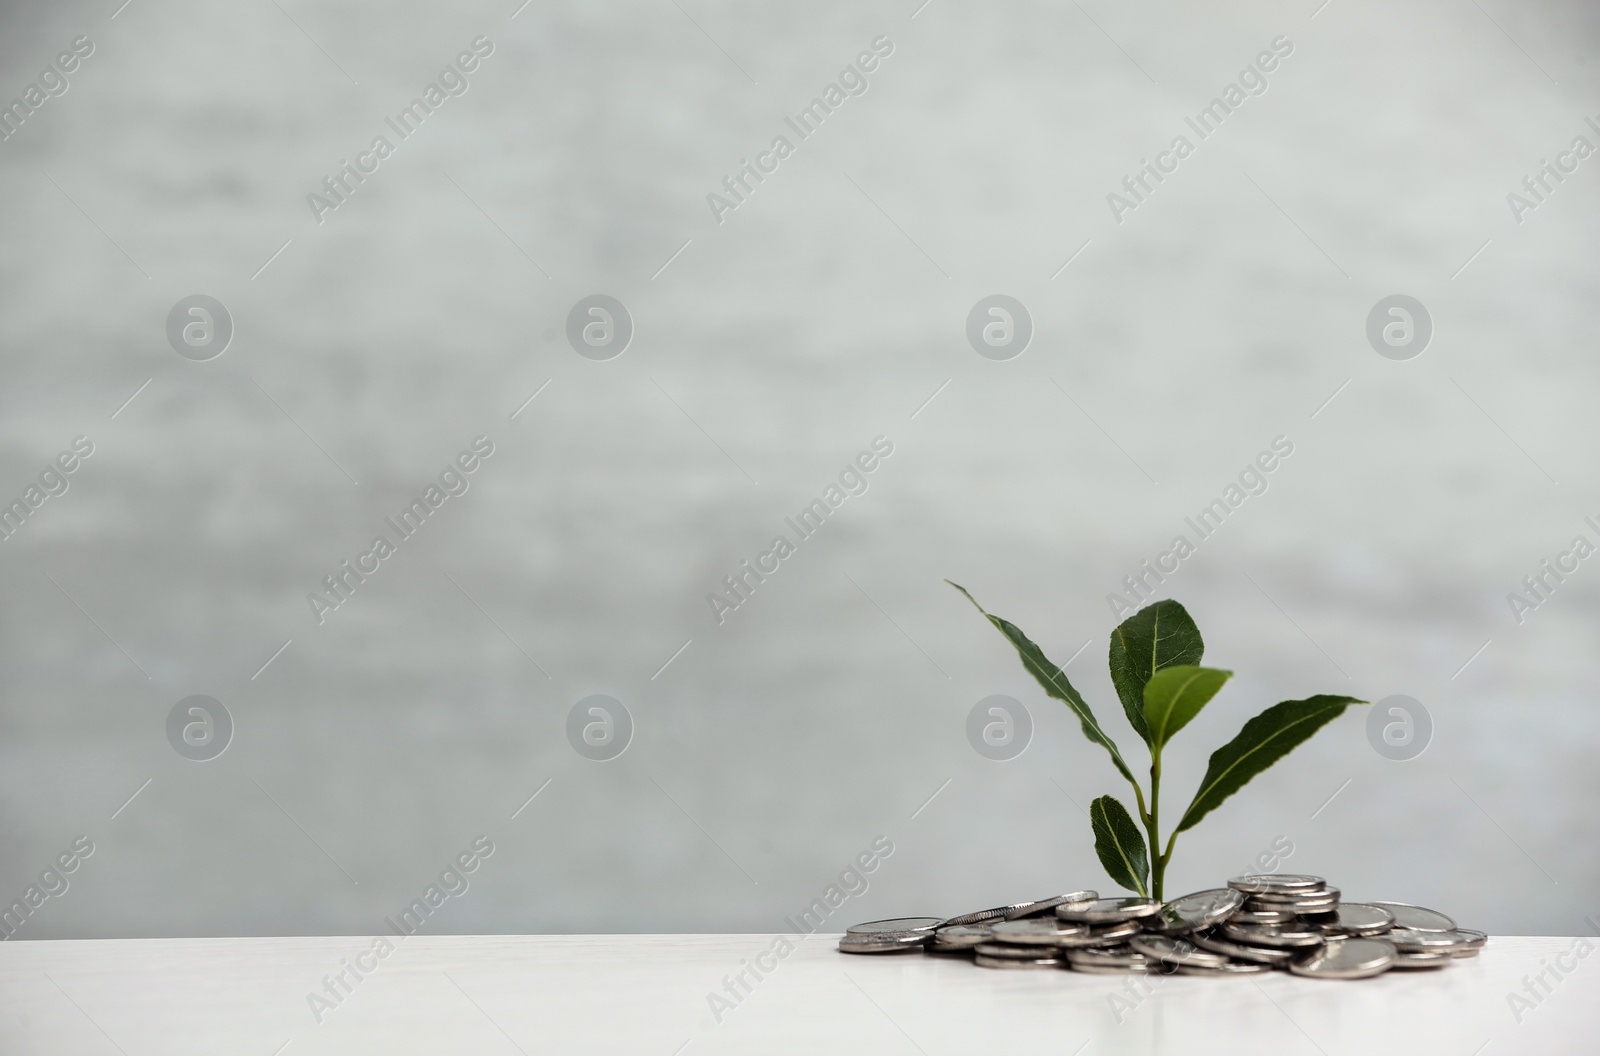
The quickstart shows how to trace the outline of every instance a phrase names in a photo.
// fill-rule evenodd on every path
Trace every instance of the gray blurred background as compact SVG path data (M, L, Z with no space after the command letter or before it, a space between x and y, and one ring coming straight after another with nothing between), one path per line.
M1586 561L1519 625L1506 597L1596 519L1596 156L1517 220L1506 197L1581 134L1598 148L1597 9L1581 2L1077 3L596 4L101 1L6 7L0 102L16 97L82 35L94 51L0 146L0 497L9 505L80 435L95 450L0 548L0 897L9 904L82 835L95 850L16 931L16 938L377 933L481 835L495 850L425 925L427 932L778 931L880 835L895 849L829 922L966 910L1086 885L1108 890L1082 807L1124 785L944 577L1027 630L1069 672L1131 759L1140 752L1105 675L1108 597L1280 434L1295 452L1164 585L1206 632L1208 661L1239 674L1167 752L1168 811L1175 818L1214 749L1266 704L1321 692L1420 700L1433 720L1426 751L1399 762L1374 749L1363 709L1347 714L1180 840L1170 893L1218 884L1285 837L1295 850L1279 867L1325 874L1349 896L1420 901L1491 932L1577 934L1600 909L1596 682L1600 561ZM480 434L495 453L320 626L306 600ZM720 626L706 599L880 434L895 452ZM1032 742L1010 761L985 759L967 740L968 712L992 693L1015 697L1031 712ZM597 292L622 301L636 329L622 356L592 361L567 342L568 311ZM980 357L964 336L969 309L996 292L1023 302L1035 329L1023 355ZM634 726L626 752L603 763L580 755L566 733L574 704L595 693L623 702ZM196 362L168 343L168 311L193 293L220 300L235 328L224 354ZM1424 354L1393 361L1367 341L1367 313L1392 293L1418 298L1434 322ZM234 724L225 752L195 762L168 740L168 714L194 693L220 700ZM784 125L880 35L894 51L803 143ZM494 50L408 140L384 125L480 35ZM1294 50L1204 143L1185 124L1280 35ZM1138 208L1115 220L1106 195L1182 133L1196 149ZM382 133L395 151L319 224L306 196ZM719 224L706 196L781 134L794 153Z

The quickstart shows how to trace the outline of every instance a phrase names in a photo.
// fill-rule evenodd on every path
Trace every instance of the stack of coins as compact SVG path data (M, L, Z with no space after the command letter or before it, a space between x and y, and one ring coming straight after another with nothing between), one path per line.
M944 918L918 917L874 921L850 927L839 945L842 952L868 954L924 952L930 955L971 960L980 967L1014 970L1064 969L1097 974L1245 975L1284 970L1309 978L1362 979L1393 969L1436 969L1479 953L1488 940L1484 933L1456 927L1454 920L1433 910L1398 902L1343 903L1339 891L1318 877L1295 873L1235 876L1225 888L1203 890L1163 904L1144 898L1102 898L1091 889Z

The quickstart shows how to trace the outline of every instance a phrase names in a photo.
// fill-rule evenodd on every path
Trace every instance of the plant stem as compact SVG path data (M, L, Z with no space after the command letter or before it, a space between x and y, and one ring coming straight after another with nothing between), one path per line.
M1159 804L1161 769L1161 757L1160 748L1152 750L1150 811L1146 822L1149 839L1152 874L1152 897L1158 902L1163 901L1164 875L1166 860L1158 851L1160 845Z
M1130 777L1129 782L1135 793L1137 807L1141 820L1145 827L1147 835L1152 841L1154 847L1154 838L1151 828L1151 814L1147 809L1143 791L1137 782ZM1140 889L1139 894L1143 897L1148 897L1148 892ZM1157 790L1154 786L1151 793L1154 795Z

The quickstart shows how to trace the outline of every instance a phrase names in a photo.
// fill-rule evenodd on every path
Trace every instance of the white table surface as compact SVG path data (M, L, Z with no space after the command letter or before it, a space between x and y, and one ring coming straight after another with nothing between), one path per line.
M1600 1053L1600 950L1580 960L1518 1024L1505 997L1579 940L1496 936L1482 955L1437 972L1393 972L1369 981L1309 981L1281 973L1245 978L1150 977L1151 991L1118 1022L1110 1001L1128 978L1057 972L1005 972L923 956L841 956L834 936L794 937L795 950L717 1023L706 999L741 963L773 948L774 937L757 935L417 936L405 939L317 1023L305 996L374 940L356 937L0 942L0 1053L7 1055L243 1056L598 1053L654 1054L840 1052L955 1054L1028 1051L1069 1056L1121 1053L1325 1054L1331 1056Z

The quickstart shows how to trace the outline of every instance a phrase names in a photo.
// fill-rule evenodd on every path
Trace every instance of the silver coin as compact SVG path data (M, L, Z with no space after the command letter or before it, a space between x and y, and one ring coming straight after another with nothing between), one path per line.
M970 949L983 942L991 941L991 927L984 925L955 925L936 929L929 943L929 948L941 952Z
M1176 965L1175 969L1178 974L1190 975L1215 976L1268 973L1273 970L1271 965L1263 963L1239 962L1226 961L1216 966L1183 963Z
M1161 904L1149 898L1128 897L1124 898L1101 899L1085 903L1069 903L1056 907L1056 915L1063 920L1099 924L1117 923L1151 916L1159 911Z
M1126 947L1102 949L1068 949L1065 955L1069 964L1074 970L1145 974L1154 971L1157 966L1148 958Z
M1337 909L1337 903L1308 907L1302 909L1290 904L1278 904L1269 906L1264 904L1252 904L1247 900L1244 910L1256 914L1287 913L1291 915L1290 923L1297 921L1304 915L1323 917Z
M1381 934L1390 930L1394 924L1394 916L1381 906L1359 903L1343 903L1325 920L1307 921L1315 924L1327 933L1347 936L1368 937Z
M1423 931L1447 931L1454 930L1456 925L1453 919L1439 912L1422 907L1398 902L1373 900L1369 903L1387 910L1394 918L1394 927Z
M1068 967L1073 971L1088 974L1113 975L1148 975L1156 973L1155 967L1148 965L1129 965L1074 963L1068 962Z
M847 934L841 938L839 948L842 953L871 954L911 952L921 950L928 941L928 934L909 932L859 935Z
M1227 958L1219 954L1201 949L1185 937L1158 934L1144 933L1129 938L1129 945L1134 951L1154 960L1169 964L1188 964L1212 967L1220 967L1227 963Z
M923 917L904 917L865 922L849 926L846 934L855 935L866 935L915 932L930 933L943 922L941 918Z
M1081 948L1112 947L1123 945L1128 938L1143 931L1136 920L1112 925L1088 927L1084 933L1079 935L1064 935L1054 943L1064 948Z
M1255 913L1287 913L1297 916L1301 914L1321 915L1335 911L1339 902L1325 900L1319 903L1263 902L1252 897L1247 898L1241 911Z
M1089 930L1089 937L1095 945L1106 945L1121 942L1143 930L1141 921L1134 920L1104 925L1090 925Z
M1293 902L1271 903L1271 908L1287 910L1301 917L1329 917L1336 912L1341 903L1337 897L1313 902Z
M1312 906L1283 906L1295 913L1296 921L1302 921L1310 925L1314 925L1332 920L1340 903L1334 902Z
M1028 918L1052 911L1063 905L1092 902L1099 898L1098 892L1091 890L1080 890L1031 902L1019 904L1010 908L1005 916L1006 921L1010 921Z
M1323 878L1306 874L1249 874L1231 878L1228 882L1228 886L1247 894L1258 894L1283 891L1320 889L1326 884Z
M1014 904L966 913L941 921L937 928L972 925L1003 919L1008 912L1017 907Z
M1394 928L1381 936L1403 952L1445 952L1481 946L1474 938L1457 931L1423 931L1407 928Z
M1199 891L1168 902L1153 916L1144 921L1145 925L1169 934L1183 934L1207 928L1228 918L1242 907L1245 896L1236 890L1228 888Z
M1075 971L1104 974L1150 974L1156 967L1145 954L1135 954L1129 950L1067 950L1067 964Z
M1251 901L1264 906L1295 908L1338 904L1340 897L1339 888L1325 887L1311 890L1278 891L1265 891L1251 895Z
M1090 930L1089 925L1071 923L1054 918L1044 919L1027 919L1001 922L991 925L989 929L995 942L1036 946L1059 946L1063 940L1089 936Z
M1244 893L1250 899L1266 902L1274 902L1298 900L1315 900L1337 889L1329 887L1325 882L1314 887L1286 888L1265 888Z
M1319 946L1324 943L1324 937L1320 931L1301 929L1293 925L1239 925L1230 922L1222 926L1223 937L1245 945L1279 947L1300 947Z
M976 954L994 958L1032 959L1043 957L1060 957L1058 949L1035 946L1021 946L990 941L981 943L973 947Z
M1319 978L1354 979L1370 977L1388 970L1396 961L1398 954L1392 945L1380 939L1351 938L1332 940L1321 948L1302 952L1289 962L1288 967L1293 974Z
M994 957L982 954L977 954L974 959L976 965L985 968L1011 970L1060 970L1066 966L1066 962L1058 957L1045 957L1033 956L1026 958Z
M1193 935L1194 942L1203 949L1235 959L1270 965L1285 963L1294 955L1294 948L1263 947L1251 946L1233 942L1213 933Z
M1294 923L1297 918L1296 913L1285 909L1255 910L1244 908L1233 913L1227 918L1228 922L1244 924L1285 924Z

